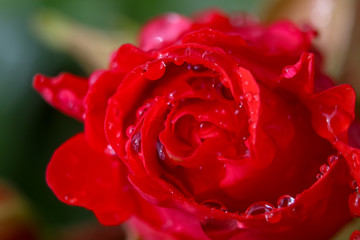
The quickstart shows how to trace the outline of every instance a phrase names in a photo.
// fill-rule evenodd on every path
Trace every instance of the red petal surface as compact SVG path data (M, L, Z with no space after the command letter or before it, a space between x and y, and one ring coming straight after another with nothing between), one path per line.
M181 15L172 13L156 18L151 21L144 26L140 33L140 48L146 51L159 49L172 43L175 41L184 33L190 28L191 24L191 20Z
M347 132L350 125L354 119L355 97L355 93L352 87L346 84L334 87L321 92L313 96L309 103L309 107L312 111L312 118L313 126L316 132L321 136L327 139L331 142L335 140L342 140L347 139Z
M117 157L99 153L88 146L83 134L78 134L66 142L56 150L47 168L46 177L49 186L60 200L70 205L81 206L92 210L100 221L104 224L109 225L119 224L128 218L135 211L134 198L136 195L133 194L126 177L127 172L123 165Z
M49 104L61 111L65 114L78 120L81 121L83 120L84 109L84 105L83 101L88 89L88 83L87 79L80 77L67 73L63 73L58 76L53 78L49 78L43 75L38 74L34 78L33 86L43 97Z
M119 72L111 71L97 71L92 74L90 78L91 85L89 88L85 101L86 110L85 113L85 135L88 142L90 146L97 150L102 152L108 148L108 143L104 131L104 125L105 115L108 103L109 98L114 94L117 88L120 84L125 74Z

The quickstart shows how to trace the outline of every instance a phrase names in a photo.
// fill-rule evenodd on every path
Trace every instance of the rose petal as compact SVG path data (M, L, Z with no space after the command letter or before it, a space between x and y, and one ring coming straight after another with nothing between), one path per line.
M314 89L314 55L311 53L303 53L299 61L295 64L291 66L287 66L283 68L281 77L278 81L280 86L285 88L290 91L300 96L309 95L313 93Z
M110 68L121 72L127 73L134 69L136 67L143 64L148 61L152 60L152 56L150 54L143 51L135 46L131 44L124 44L116 51L112 54L110 62Z
M271 162L275 155L275 148L274 144L267 134L262 128L260 121L266 117L261 114L261 108L260 106L261 102L260 98L261 94L258 84L252 76L250 72L246 69L239 67L238 72L242 78L242 88L244 93L244 97L248 106L249 118L249 128L250 136L248 140L246 140L246 144L251 154L254 165L258 168L264 168L268 166Z
M205 27L213 29L227 31L232 29L232 27L229 19L226 15L226 14L216 9L211 9L196 14L194 20L195 20L193 25L192 26L192 30L197 30Z
M354 118L355 98L355 93L353 89L350 85L345 84L338 86L334 87L321 92L311 97L311 98L307 103L312 112L312 120L313 126L316 132L321 136L327 139L331 142L335 140L342 140L347 139L347 132L350 125Z
M83 100L87 92L88 88L88 82L86 78L79 77L68 73L63 73L54 78L50 78L39 74L34 77L33 86L43 97L49 104L63 112L63 113L80 121L84 120L83 119L84 109L84 105Z
M144 50L144 51L148 51L163 48L163 47L175 42L182 34L190 28L191 24L191 20L181 15L175 13L172 13L156 18L146 24L143 28L140 33L140 48Z
M127 172L119 159L114 156L107 155L99 153L90 148L86 142L83 134L78 134L66 142L56 150L48 166L46 174L47 183L57 197L62 201L70 205L81 206L92 210L98 218L103 224L110 225L119 224L128 218L134 211L135 206L133 200L134 196L131 189L126 179Z
M85 134L88 144L98 151L104 151L108 146L108 142L105 136L104 129L104 125L105 115L108 103L109 98L115 93L117 88L120 84L125 74L119 72L111 71L96 71L91 75L90 79L91 85L89 88L85 101L86 110L85 119Z

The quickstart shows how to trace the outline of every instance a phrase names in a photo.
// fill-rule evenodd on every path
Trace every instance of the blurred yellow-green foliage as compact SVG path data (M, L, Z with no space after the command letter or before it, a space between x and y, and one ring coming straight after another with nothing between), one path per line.
M95 239L96 234L83 234L89 229L98 229L98 232L109 232L117 230L105 230L98 226L81 225L74 231L70 226L81 222L94 220L93 215L85 209L68 206L58 201L46 185L45 178L45 170L53 151L62 143L76 133L82 131L82 125L74 120L65 116L48 106L32 88L32 77L37 73L53 76L63 71L85 76L97 66L103 66L103 60L107 57L101 55L100 63L92 57L100 52L104 53L127 41L135 41L135 34L141 25L154 16L171 11L188 15L205 8L213 7L220 8L228 12L237 11L247 11L251 13L265 15L270 19L282 16L280 8L269 0L205 0L201 1L187 0L177 1L169 0L6 0L0 0L0 170L0 180L5 181L15 189L26 202L26 220L31 215L32 226L38 233L38 239ZM356 84L355 76L359 76L359 64L352 63L353 67L345 73L349 80ZM351 57L355 61L359 60L360 53ZM353 44L359 50L358 44L354 44L349 41L346 46ZM73 232L71 236L65 237L68 231ZM346 34L352 36L352 27ZM59 235L57 229L61 229L63 235ZM108 239L116 239L110 234ZM78 29L83 30L80 36ZM3 212L0 207L0 217ZM20 209L24 209L22 204Z

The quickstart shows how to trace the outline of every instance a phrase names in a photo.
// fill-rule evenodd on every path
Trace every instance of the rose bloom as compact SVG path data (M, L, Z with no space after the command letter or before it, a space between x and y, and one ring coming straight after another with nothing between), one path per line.
M56 150L47 168L46 177L48 184L58 198L67 204L84 207L93 211L100 222L106 225L120 224L126 220L145 239L328 239L353 217L360 215L360 204L356 181L360 180L359 128L353 124L355 97L354 89L347 84L336 86L321 70L322 58L311 43L316 33L308 27L301 29L287 21L264 25L245 14L226 15L220 11L210 10L198 14L192 19L174 13L161 16L147 23L141 31L139 47L129 44L122 45L111 57L109 69L95 71L88 79L65 73L53 78L40 75L35 76L34 86L47 102L66 114L84 123L84 132L74 136Z

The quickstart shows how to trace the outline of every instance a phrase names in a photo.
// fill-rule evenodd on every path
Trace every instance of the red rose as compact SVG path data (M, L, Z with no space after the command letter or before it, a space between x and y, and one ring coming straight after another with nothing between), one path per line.
M140 33L140 48L127 44L120 47L112 56L109 69L94 72L88 80L68 74L50 78L40 75L35 77L34 86L48 102L70 116L84 122L85 132L73 137L56 150L48 167L46 177L50 187L62 202L91 209L102 224L118 224L128 219L146 239L327 239L355 215L360 215L359 195L349 183L360 178L360 154L356 143L358 128L348 131L354 117L355 93L350 85L334 86L331 80L320 71L320 56L311 45L314 31L302 30L288 22L277 22L269 26L262 25L244 15L227 16L217 11L208 11L191 19L175 14L168 14L149 22Z

